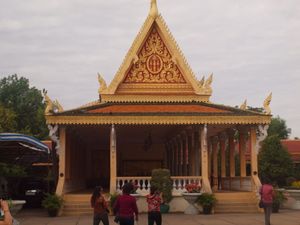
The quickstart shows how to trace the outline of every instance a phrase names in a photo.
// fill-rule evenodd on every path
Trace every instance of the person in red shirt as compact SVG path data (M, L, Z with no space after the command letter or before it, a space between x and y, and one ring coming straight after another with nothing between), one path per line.
M94 190L94 191L91 198L91 206L94 210L93 225L99 225L102 220L103 225L109 225L108 214L108 205L103 195L103 189L101 186L97 186Z
M162 218L160 210L160 206L162 202L162 199L156 187L152 186L151 186L150 190L150 194L146 196L146 198L148 205L148 225L154 225L154 221L156 224L157 225L161 225L162 223Z
M272 211L272 206L274 194L273 186L269 183L271 183L269 179L265 178L264 183L261 188L260 191L261 198L263 203L265 219L265 225L271 225L270 223L270 219Z
M137 222L138 220L138 210L135 197L134 197L129 194L133 191L133 187L132 183L126 183L123 187L122 192L124 193L118 197L114 206L114 212L119 218L120 225L134 225L134 217Z

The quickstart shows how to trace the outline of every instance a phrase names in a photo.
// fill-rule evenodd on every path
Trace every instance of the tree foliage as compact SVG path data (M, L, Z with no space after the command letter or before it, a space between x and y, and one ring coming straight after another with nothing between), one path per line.
M12 131L25 134L34 136L40 139L47 137L48 131L45 121L44 112L45 106L43 102L43 97L41 91L34 87L29 87L29 80L23 77L18 78L18 75L10 75L12 76L5 77L0 80L0 107L0 114L5 116L0 121L1 127L0 125L1 132L12 132Z
M16 120L16 115L14 111L10 109L5 107L0 103L0 132L15 132L16 130L17 125Z
M281 139L287 139L289 136L291 132L291 129L289 128L287 128L286 121L278 116L277 117L273 117L271 120L271 122L267 132L268 132L268 136L271 136L276 135Z
M263 142L262 148L260 152L258 157L259 161L259 171L261 179L267 178L281 186L281 185L285 185L285 178L293 175L293 165L291 157L287 150L281 145L280 138L276 135L268 136Z

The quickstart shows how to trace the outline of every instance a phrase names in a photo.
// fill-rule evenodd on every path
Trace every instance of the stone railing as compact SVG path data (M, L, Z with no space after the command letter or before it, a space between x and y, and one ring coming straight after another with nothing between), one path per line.
M137 188L136 192L143 195L148 194L151 186L150 183L151 177L117 177L116 180L116 184L117 192L121 192L122 187L125 183L129 182L133 182L138 188ZM171 176L171 177L173 184L173 189L172 191L173 195L179 195L184 192L186 191L185 187L187 184L194 183L198 184L202 187L202 178L199 176Z

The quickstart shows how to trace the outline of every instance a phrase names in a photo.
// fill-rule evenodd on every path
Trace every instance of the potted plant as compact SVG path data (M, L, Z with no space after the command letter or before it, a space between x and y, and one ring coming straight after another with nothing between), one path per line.
M63 204L63 200L62 197L58 196L59 195L47 193L45 198L42 202L42 206L47 210L49 216L53 217L57 216L59 211Z
M170 173L171 172L167 169L153 169L152 172L151 181L150 179L151 186L154 186L162 193L163 203L160 208L161 209L161 213L166 213L169 211L169 207L168 203L172 200L172 191L173 187L171 178Z
M110 199L109 197L110 201L109 199L110 213L112 215L114 215L113 208L115 203L117 199L120 194L116 192L114 193L110 193Z
M272 206L272 212L274 213L278 213L281 206L287 199L284 194L283 191L277 190L273 191L275 192L273 201Z
M185 209L184 213L187 214L198 214L199 212L199 210L194 205L197 199L201 194L201 185L198 183L193 183L193 182L186 185L185 186L186 192L184 192L182 193L183 197L189 204L189 206Z
M216 201L216 199L214 195L209 193L204 193L198 197L196 201L197 204L201 205L203 209L203 213L206 214L211 214L213 206L215 205Z

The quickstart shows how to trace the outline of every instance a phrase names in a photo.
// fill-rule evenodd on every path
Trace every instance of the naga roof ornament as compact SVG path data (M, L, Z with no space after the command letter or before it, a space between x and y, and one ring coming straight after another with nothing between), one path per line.
M272 97L272 92L271 92L264 101L263 104L264 109L266 114L269 115L271 114L270 101L271 103Z
M106 83L104 79L101 75L102 74L98 73L98 81L100 86L98 90L98 93L101 94L102 92L103 91L107 89L107 87Z
M242 104L240 107L240 109L245 110L247 109L247 98Z
M53 101L50 98L47 94L47 91L43 91L44 97L44 101L46 105L46 106L44 114L47 115L52 115L54 113L60 113L64 111L63 108L57 99Z

